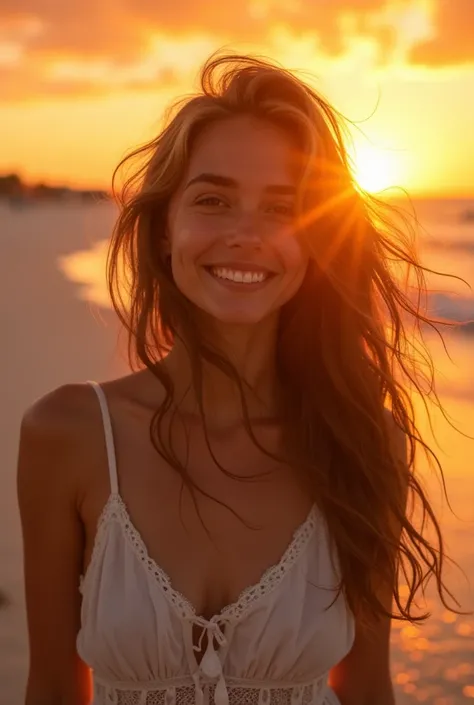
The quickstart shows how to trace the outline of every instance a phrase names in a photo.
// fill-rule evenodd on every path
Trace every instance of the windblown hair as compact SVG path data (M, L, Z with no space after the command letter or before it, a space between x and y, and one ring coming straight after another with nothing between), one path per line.
M443 574L445 555L440 527L415 470L415 452L420 445L443 473L435 454L421 437L416 423L413 394L439 402L433 382L433 365L423 341L422 327L437 325L421 308L426 290L423 269L416 255L414 230L387 205L361 190L354 180L346 146L346 125L340 113L296 75L267 60L246 56L212 56L202 69L200 92L177 103L157 138L130 153L114 171L113 188L120 209L109 250L108 279L113 305L128 332L131 366L147 367L162 383L167 397L154 416L149 432L156 449L179 474L192 493L205 491L194 485L164 431L164 419L173 407L173 384L159 362L179 337L189 354L204 430L207 426L202 399L203 360L222 369L240 388L246 429L256 444L245 402L244 384L228 359L202 339L193 304L178 290L160 248L160 237L164 237L168 205L183 177L196 139L208 125L239 115L249 115L277 126L290 136L303 162L297 209L298 234L310 253L310 263L301 289L281 310L277 346L277 367L283 391L282 410L290 455L306 475L337 549L341 571L340 588L354 614L366 623L388 613L380 600L380 585L391 586L398 610L392 617L418 622L430 615L412 613L418 592L434 576L440 597L448 610ZM387 422L387 407L395 424L407 438L408 463L401 462L394 450ZM145 159L117 192L116 179L120 169L138 159ZM407 509L418 504L421 509L421 527L416 529ZM427 523L434 529L435 546L424 535ZM399 590L402 574L409 589ZM400 271L407 275L402 286Z

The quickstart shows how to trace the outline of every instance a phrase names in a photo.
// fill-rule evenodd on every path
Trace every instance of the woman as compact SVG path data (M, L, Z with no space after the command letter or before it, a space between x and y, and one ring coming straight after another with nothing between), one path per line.
M59 387L25 413L20 444L19 495L23 525L30 650L26 705L106 705L240 704L393 705L389 663L390 618L421 619L411 608L419 587L433 573L443 600L442 566L443 546L436 520L414 474L414 450L419 439L406 382L418 380L410 370L402 313L422 317L397 285L390 268L394 258L420 269L402 234L381 224L352 180L337 113L307 85L277 66L249 57L213 57L203 69L201 93L180 105L159 137L130 156L147 156L144 165L125 185L109 258L109 281L113 302L127 330L138 370L116 381ZM407 493L420 500L438 533L439 554L408 520ZM404 602L396 584L403 558L410 590Z

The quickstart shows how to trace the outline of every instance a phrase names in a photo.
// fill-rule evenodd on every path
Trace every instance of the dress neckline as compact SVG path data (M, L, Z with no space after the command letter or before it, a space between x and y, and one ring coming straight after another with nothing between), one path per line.
M209 619L199 614L189 599L174 588L172 580L163 568L150 556L143 538L131 519L125 503L118 492L111 492L99 518L91 558L84 574L81 578L80 587L82 595L86 591L96 566L100 551L106 539L106 529L114 520L119 523L126 538L148 574L153 577L167 600L182 619L210 624L223 621L230 622L239 621L255 602L260 600L274 590L281 582L303 553L316 529L318 513L316 502L312 505L308 514L304 520L295 530L289 543L278 562L272 565L264 571L259 581L243 589L236 600L225 606Z

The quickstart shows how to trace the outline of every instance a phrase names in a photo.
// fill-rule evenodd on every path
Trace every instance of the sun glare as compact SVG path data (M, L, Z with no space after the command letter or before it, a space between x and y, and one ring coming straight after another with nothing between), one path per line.
M395 153L389 150L383 150L368 144L363 144L355 147L353 160L354 162L354 175L357 182L362 189L372 193L376 193L393 186L400 186L399 173L399 165Z

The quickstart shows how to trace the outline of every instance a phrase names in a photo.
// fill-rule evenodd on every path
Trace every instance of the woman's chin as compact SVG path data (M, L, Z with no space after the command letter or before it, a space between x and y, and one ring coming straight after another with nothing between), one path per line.
M278 311L272 310L259 311L250 306L243 308L214 308L205 310L206 317L212 321L217 325L224 326L257 326L278 315Z

